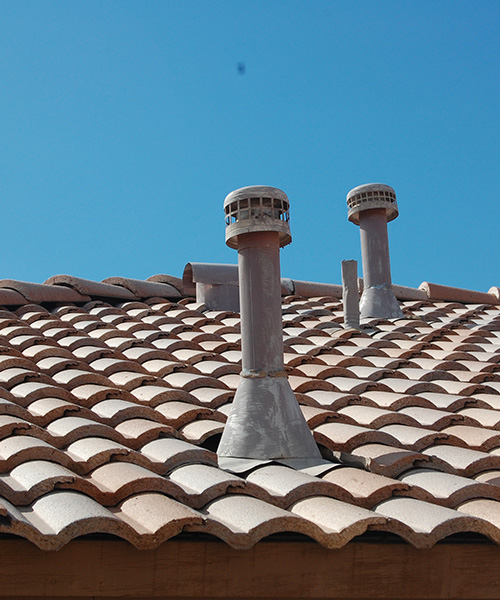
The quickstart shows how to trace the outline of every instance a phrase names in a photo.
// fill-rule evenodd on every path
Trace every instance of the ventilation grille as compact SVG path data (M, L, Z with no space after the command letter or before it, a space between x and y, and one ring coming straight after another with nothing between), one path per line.
M396 197L395 193L388 191L381 191L371 191L359 193L352 196L347 200L347 204L349 209L355 208L367 203L378 202L382 201L391 204L396 204Z
M395 219L398 215L398 209L395 192L390 186L378 183L360 185L352 190L347 194L348 217L351 222L359 225L359 216L363 211L377 209L385 209L387 221Z
M291 242L291 237L289 223L289 203L287 195L277 188L266 186L250 186L233 191L227 196L224 203L224 208L226 228L226 243L233 248L237 247L237 236L247 233L269 231L275 231L279 233L281 247Z

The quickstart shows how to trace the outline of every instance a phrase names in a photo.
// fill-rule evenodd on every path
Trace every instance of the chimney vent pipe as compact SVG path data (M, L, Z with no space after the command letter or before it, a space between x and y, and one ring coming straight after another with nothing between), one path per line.
M226 219L226 245L238 249L241 322L242 365L241 377L227 422L218 449L219 464L224 468L231 469L231 460L262 461L278 460L318 463L322 458L286 376L284 364L279 249L291 241L289 222L289 202L285 193L278 189L265 186L252 186L237 190L228 195L224 203Z
M360 185L347 193L348 219L360 227L361 247L363 267L364 288L360 303L360 318L402 318L403 314L392 289L387 223L398 216L398 210L395 193L392 187L378 183Z

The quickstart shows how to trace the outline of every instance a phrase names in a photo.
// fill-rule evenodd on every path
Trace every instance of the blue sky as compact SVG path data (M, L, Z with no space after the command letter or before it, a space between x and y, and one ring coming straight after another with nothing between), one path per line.
M381 181L395 187L401 215L389 225L393 283L416 286L425 281L481 290L500 285L500 1L410 1L182 0L110 0L104 1L0 0L0 240L0 277L42 282L51 275L65 273L98 280L115 275L144 278L159 272L180 276L187 262L237 262L237 253L224 245L223 199L231 190L258 183L282 188L290 198L293 243L282 251L282 274L290 278L339 283L341 259L360 259L358 228L347 221L345 195L353 186ZM238 73L238 63L245 63L245 74Z

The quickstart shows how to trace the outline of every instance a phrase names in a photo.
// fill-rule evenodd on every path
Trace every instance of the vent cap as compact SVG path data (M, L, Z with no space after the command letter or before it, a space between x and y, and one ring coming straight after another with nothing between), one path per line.
M365 210L383 208L386 210L387 222L394 220L399 214L395 192L393 188L385 184L377 183L371 183L358 186L352 189L347 195L348 220L359 226L359 213Z
M266 186L250 186L235 190L228 195L224 202L224 208L226 224L226 243L229 247L237 249L237 236L242 234L263 231L275 231L279 232L280 248L291 242L291 235L289 223L289 201L287 196L284 192L277 188Z

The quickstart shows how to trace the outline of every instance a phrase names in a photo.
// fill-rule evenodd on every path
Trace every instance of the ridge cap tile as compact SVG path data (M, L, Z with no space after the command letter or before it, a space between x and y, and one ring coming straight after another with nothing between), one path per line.
M55 286L8 279L2 279L0 282L0 289L7 289L17 292L29 302L40 303L45 302L50 303L73 302L87 302L90 298L76 291L69 288L63 288L59 286Z
M69 288L74 290L82 295L87 297L86 301L90 302L92 297L97 297L123 299L133 299L137 297L130 291L121 286L112 285L108 283L95 281L68 275L57 275L51 277L45 281L45 284Z
M140 299L156 297L159 298L182 298L181 292L169 282L164 282L149 280L143 280L116 276L114 277L109 277L103 280L102 283L111 285L120 286L132 292L135 297Z

